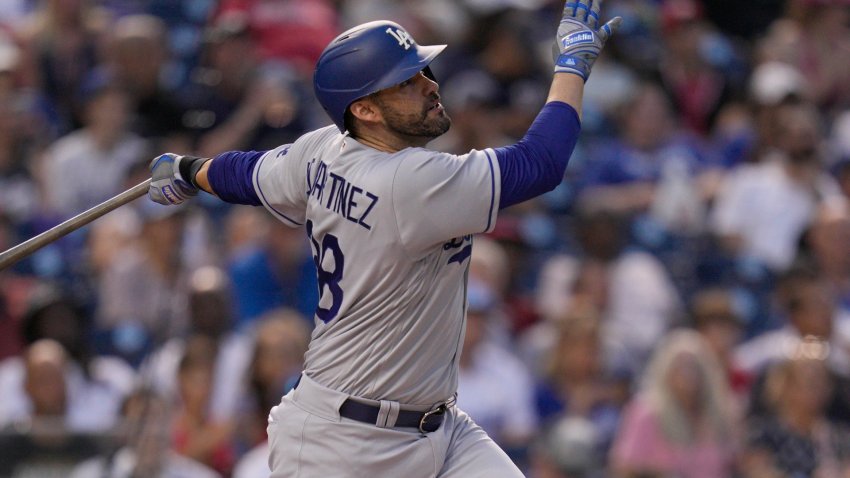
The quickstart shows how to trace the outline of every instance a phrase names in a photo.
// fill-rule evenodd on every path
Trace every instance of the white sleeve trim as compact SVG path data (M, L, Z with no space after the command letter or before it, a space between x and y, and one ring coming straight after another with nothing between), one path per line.
M493 231L495 227L499 209L501 189L501 174L498 161L495 158L495 151L487 148L484 152L490 164L491 178L491 202L490 206L487 226L483 233L488 233Z
M277 150L272 150L265 154L258 160L253 172L253 184L258 197L265 208L278 218L295 227L304 225L292 219L277 209L270 203L268 201L262 189L259 177L260 170L262 165L272 152Z

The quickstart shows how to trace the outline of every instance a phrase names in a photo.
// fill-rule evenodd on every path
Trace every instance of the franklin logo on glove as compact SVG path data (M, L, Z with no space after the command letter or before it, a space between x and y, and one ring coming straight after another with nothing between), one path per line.
M178 204L182 202L174 192L173 188L170 186L163 186L161 190L164 197L172 204Z
M594 37L592 33L588 31L583 32L579 32L564 38L562 41L562 44L564 48L577 44L584 43L593 43Z

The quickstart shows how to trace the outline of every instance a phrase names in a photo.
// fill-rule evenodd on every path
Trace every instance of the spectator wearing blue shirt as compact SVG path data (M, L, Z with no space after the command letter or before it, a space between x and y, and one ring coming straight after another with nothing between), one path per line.
M311 324L319 298L315 266L302 232L271 221L264 216L259 217L250 210L240 208L234 210L230 218L229 227L232 231L242 229L238 220L253 218L260 222L256 227L264 231L260 237L248 240L239 245L232 245L227 269L232 285L237 314L237 328L244 328L268 311L281 307L288 307L296 310L308 319Z

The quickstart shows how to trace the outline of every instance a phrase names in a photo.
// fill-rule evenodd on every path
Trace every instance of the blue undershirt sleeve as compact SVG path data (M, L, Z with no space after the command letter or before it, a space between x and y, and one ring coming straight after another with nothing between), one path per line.
M233 151L220 154L211 162L208 171L208 180L211 188L220 199L228 203L260 206L261 202L254 188L252 178L254 168L257 162L266 152L248 151L249 152Z
M501 186L500 209L520 203L554 189L561 183L570 157L576 145L581 128L580 118L574 108L564 102L549 102L542 109L522 140L511 146L495 149L501 172Z

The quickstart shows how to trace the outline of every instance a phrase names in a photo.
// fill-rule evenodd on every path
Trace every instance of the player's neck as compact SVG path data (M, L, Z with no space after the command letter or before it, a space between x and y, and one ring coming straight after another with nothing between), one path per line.
M352 136L360 143L378 150L389 153L394 153L410 147L424 147L430 140L430 138L416 137L394 134L384 129L379 130L370 128L359 132L357 136Z

